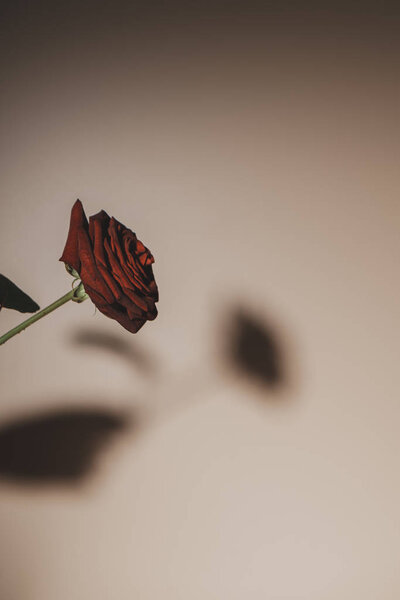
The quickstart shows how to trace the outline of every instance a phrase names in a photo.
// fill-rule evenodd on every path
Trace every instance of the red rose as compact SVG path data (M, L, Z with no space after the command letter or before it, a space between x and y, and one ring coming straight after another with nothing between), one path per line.
M135 333L143 326L146 321L156 319L157 313L158 290L152 271L153 256L132 231L102 210L90 218L88 223L81 201L77 200L72 208L69 232L65 247L60 260L76 270L90 299L103 314L117 321L130 332Z

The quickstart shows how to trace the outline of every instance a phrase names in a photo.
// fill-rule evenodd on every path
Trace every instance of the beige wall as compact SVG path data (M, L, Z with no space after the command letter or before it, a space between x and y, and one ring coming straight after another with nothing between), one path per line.
M177 16L165 8L153 14L78 11L55 13L33 9L7 14L2 56L5 90L1 97L1 270L44 305L66 292L71 282L58 260L65 242L71 205L78 196L90 215L102 208L133 229L153 251L160 294L159 317L133 336L97 312L91 303L68 305L1 348L1 422L27 414L68 405L126 411L138 420L98 458L96 474L79 486L25 486L3 481L0 487L0 600L178 600L300 599L314 600L395 599L400 592L399 557L399 303L398 95L397 48L391 19L331 18L223 10ZM240 304L275 328L283 347L289 382L281 391L262 391L229 369L221 356L225 323ZM120 336L128 345L153 356L158 369L151 375L111 352L72 343L79 327ZM18 312L1 311L2 331L20 321Z

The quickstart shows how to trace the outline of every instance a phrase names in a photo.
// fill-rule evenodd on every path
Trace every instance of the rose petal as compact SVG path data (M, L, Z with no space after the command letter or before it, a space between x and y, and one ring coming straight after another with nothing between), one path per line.
M80 231L79 234L79 251L81 263L81 267L80 276L84 287L89 286L104 298L106 302L113 302L115 298L101 275L95 263L95 262L88 233Z
M89 233L93 247L93 251L97 264L101 263L104 267L108 267L103 244L104 238L106 234L110 219L110 218L106 212L103 210L89 218Z
M80 272L81 264L78 239L79 232L87 232L88 228L88 223L81 201L77 199L71 211L69 232L63 253L59 260L74 268L79 274Z
M108 257L114 278L116 278L122 287L125 294L143 310L147 312L147 306L145 301L141 295L138 294L139 290L135 290L135 286L133 282L128 279L117 260L113 253L106 239L104 244Z
M98 308L102 313L111 318L117 321L126 329L132 333L136 333L145 323L147 319L141 318L130 319L127 313L122 313L112 305L108 305L104 306L98 306Z

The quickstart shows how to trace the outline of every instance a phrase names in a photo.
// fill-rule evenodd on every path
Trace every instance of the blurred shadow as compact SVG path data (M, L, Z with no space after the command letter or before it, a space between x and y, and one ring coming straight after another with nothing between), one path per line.
M72 337L72 342L81 347L94 348L107 351L127 360L141 370L150 373L156 371L156 364L153 358L145 351L134 343L128 342L120 335L88 328L76 331Z
M126 415L118 414L103 409L75 408L47 412L14 420L0 426L0 477L26 484L61 483L78 483L90 474L100 451L104 449L113 437L127 427L128 421Z
M229 362L239 373L243 374L265 388L274 389L283 387L287 382L288 377L285 367L282 347L275 330L262 319L251 314L246 310L241 308L234 311L228 327L227 356Z

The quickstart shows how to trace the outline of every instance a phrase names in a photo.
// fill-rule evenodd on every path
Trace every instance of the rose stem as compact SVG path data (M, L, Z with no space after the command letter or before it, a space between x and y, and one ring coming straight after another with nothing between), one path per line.
M84 291L83 285L81 283L76 287L45 308L39 311L32 316L15 327L0 337L0 345L4 344L8 340L28 327L37 321L50 313L70 300L74 300L78 302L81 302L87 298L87 296Z

